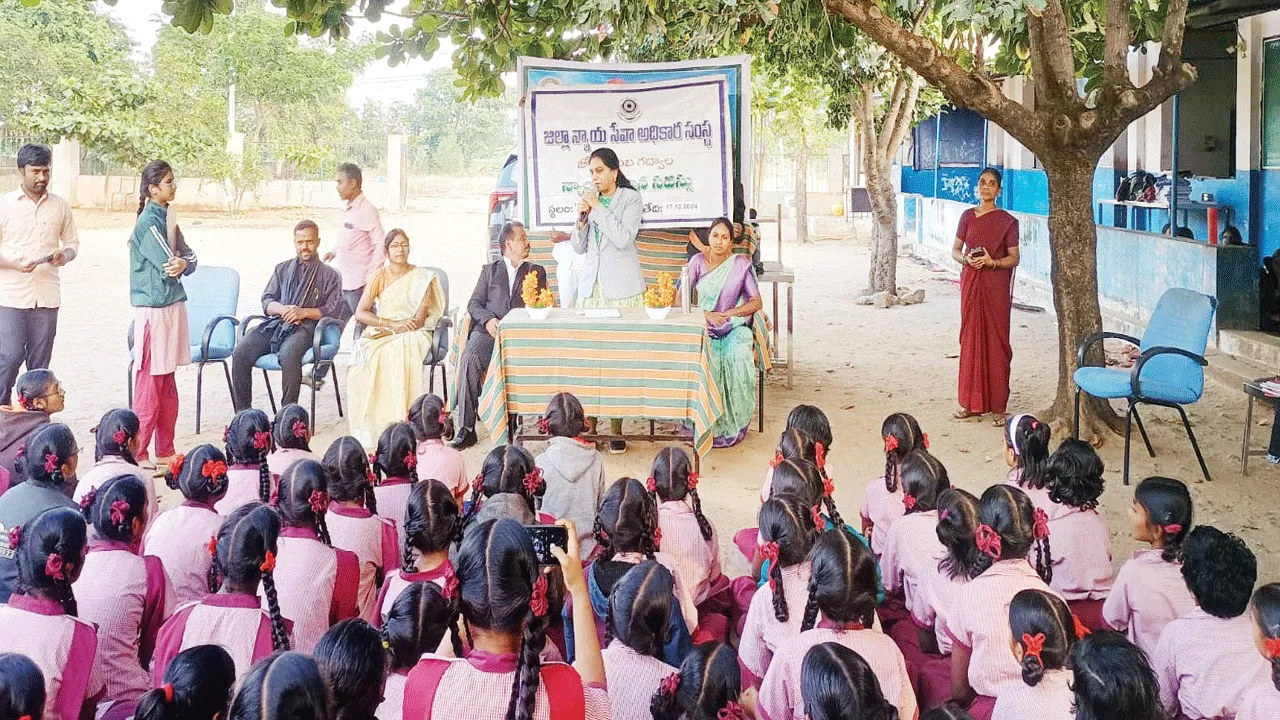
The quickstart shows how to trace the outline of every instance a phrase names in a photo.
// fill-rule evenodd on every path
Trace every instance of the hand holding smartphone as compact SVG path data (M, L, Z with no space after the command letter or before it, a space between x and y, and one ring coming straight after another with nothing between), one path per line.
M563 551L568 552L568 531L564 526L535 524L525 526L531 537L539 565L546 566L558 566L558 562L550 550L553 545L559 546Z

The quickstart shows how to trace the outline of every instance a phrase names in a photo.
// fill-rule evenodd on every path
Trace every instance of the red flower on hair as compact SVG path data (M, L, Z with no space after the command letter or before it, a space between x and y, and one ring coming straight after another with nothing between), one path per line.
M64 580L65 576L63 570L64 564L62 556L55 552L47 556L45 567L45 574L49 577L56 580Z
M417 467L418 462L416 452L409 452L403 459L404 463L407 467L412 469Z
M700 477L698 473L694 472L690 472L687 479L686 483L688 490L693 490L697 487Z
M1025 656L1033 657L1043 666L1042 654L1046 640L1046 636L1042 633L1038 633L1033 636L1027 633L1023 633L1021 639L1024 649Z
M201 468L201 475L206 478L211 479L215 479L227 475L227 466L225 462L214 459L209 459L204 462Z
M776 468L785 461L785 459L781 451L775 451L775 454L773 458L770 463L771 468Z
M291 426L293 437L301 439L307 437L308 429L307 424L301 420L295 420Z
M762 558L770 561L771 566L778 564L779 553L780 549L776 542L769 542L762 546L759 551ZM771 571L769 580L771 589L776 590L776 584Z
M443 596L449 600L454 600L458 599L460 592L460 584L451 564L446 564L444 572Z
M165 682L161 687L166 703L173 703L174 699L174 685Z
M265 554L263 562L260 564L259 568L261 572L273 572L276 567L276 554L268 550Z
M904 507L907 511L913 510L917 504L917 500L915 496L909 493L904 493L902 500Z
M830 477L824 476L823 479L823 493L824 497L831 497L834 492L834 481Z
M328 493L317 490L313 490L309 497L309 505L312 511L317 514L326 512L328 508L330 499Z
M255 431L253 439L253 447L258 450L264 450L268 449L270 445L271 435L269 431Z
M743 709L741 705L734 701L729 701L724 708L721 708L717 713L717 720L741 720L746 717Z
M211 536L207 546L210 556L216 558L218 541L216 536Z
M525 476L523 482L523 486L530 495L536 495L543 485L543 476L540 468L535 468Z
M1034 512L1033 531L1033 536L1035 540L1044 540L1050 536L1047 513L1042 508L1036 508Z
M123 525L131 508L130 504L124 500L115 500L110 507L110 517L113 525L118 526Z
M53 473L59 466L57 453L51 452L44 455L44 468L47 473Z
M819 533L825 532L826 528L826 522L819 511L817 506L813 506L811 509L811 518L815 528L815 531Z
M646 490L651 493L655 493L657 489L657 483L656 478L652 477L648 477L645 484Z
M16 525L10 529L7 536L8 544L10 550L16 550L21 540L23 529L21 525Z
M81 498L79 505L82 511L86 511L90 509L96 500L96 488L92 488Z
M377 476L372 467L373 466L366 466L366 479L370 486L374 486L375 487L379 484Z
M185 455L180 453L175 456L169 465L169 471L172 476L176 478L181 474L182 469L185 459Z
M530 608L534 615L538 617L544 617L548 611L547 590L547 581L545 575L539 573L538 578L533 582L530 604Z
M659 686L659 692L665 695L674 696L678 691L680 684L680 678L678 673L672 673L661 680Z
M450 416L449 410L442 408L437 416L437 420L438 424L443 426L448 420Z
M127 439L127 433L122 429L117 429L113 434L112 438L114 442L118 445L124 445Z
M1270 660L1280 657L1280 638L1267 638L1264 642L1264 651L1267 659Z
M1163 532L1170 535L1176 535L1182 531L1183 527L1181 524L1176 523L1173 523L1162 526Z
M815 463L820 470L825 470L826 454L826 448L822 442L815 442Z
M550 420L546 417L540 417L537 422L537 427L540 434L547 435L550 433Z
M975 540L977 548L993 560L999 560L1002 553L1002 544L1001 537L990 525L982 524L975 529Z
M895 451L899 448L899 441L897 437L893 435L884 436L884 451L886 454Z
M483 488L484 479L482 474L478 474L472 481L471 486L473 492L481 492Z
M1079 618L1073 613L1072 614L1073 624L1077 637L1081 639L1091 634L1091 630L1081 622Z
M662 533L661 528L655 527L653 536L655 548L659 548L661 544L662 537Z
M930 445L928 433L922 433L922 444L925 449L928 449Z

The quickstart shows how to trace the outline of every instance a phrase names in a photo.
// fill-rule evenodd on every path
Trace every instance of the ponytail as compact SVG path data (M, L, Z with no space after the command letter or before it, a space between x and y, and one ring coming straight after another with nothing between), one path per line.
M659 501L678 501L688 497L703 540L709 541L713 538L714 529L709 520L705 517L697 490L699 475L693 471L688 456L681 448L670 446L660 450L654 461L651 469L654 489Z

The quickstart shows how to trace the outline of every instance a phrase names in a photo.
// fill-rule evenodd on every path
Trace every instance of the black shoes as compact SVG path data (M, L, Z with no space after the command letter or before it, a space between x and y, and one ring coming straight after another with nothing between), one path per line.
M449 445L453 448L460 451L476 445L478 441L475 431L464 427L459 430L455 438Z

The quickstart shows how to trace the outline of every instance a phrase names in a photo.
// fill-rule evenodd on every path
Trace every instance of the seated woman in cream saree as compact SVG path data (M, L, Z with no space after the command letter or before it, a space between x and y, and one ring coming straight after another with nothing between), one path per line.
M439 279L432 272L409 264L409 239L401 229L389 232L385 244L387 263L366 285L354 317L368 327L356 344L348 374L349 432L371 452L386 425L404 420L411 402L424 392L422 363L431 346L435 325L444 312L445 300Z

